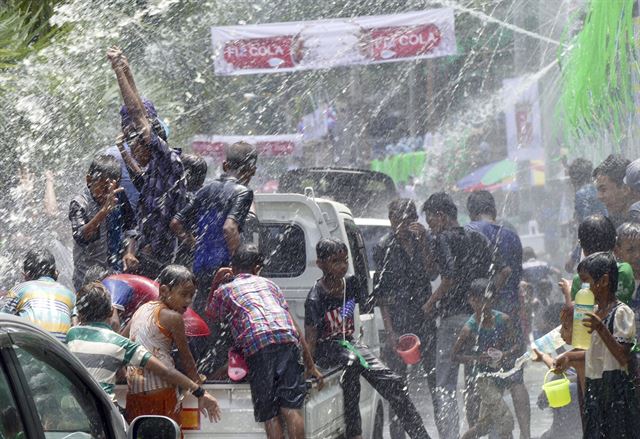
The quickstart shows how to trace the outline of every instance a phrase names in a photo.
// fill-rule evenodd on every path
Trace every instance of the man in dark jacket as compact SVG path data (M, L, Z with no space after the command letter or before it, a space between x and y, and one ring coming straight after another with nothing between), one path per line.
M382 350L382 358L386 365L399 375L406 377L407 367L400 358L396 351L399 336L409 333L417 334L421 341L422 362L433 399L435 400L435 342L436 328L434 319L416 318L431 294L431 273L436 272L428 246L429 240L425 227L418 223L417 208L411 199L396 199L389 204L389 216L391 231L383 237L374 249L374 258L376 269L374 280L374 295L382 313L386 334L386 343ZM405 438L404 430L395 413L390 413L390 434L393 439Z

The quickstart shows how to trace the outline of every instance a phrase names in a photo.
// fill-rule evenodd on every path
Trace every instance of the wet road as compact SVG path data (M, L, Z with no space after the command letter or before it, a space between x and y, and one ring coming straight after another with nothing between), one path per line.
M540 410L537 405L537 400L540 393L544 377L547 369L544 365L536 363L528 363L525 367L524 377L526 386L529 392L531 408L531 438L539 438L544 432L548 430L552 422L552 414L550 409ZM426 381L421 375L422 370L417 368L411 372L409 380L411 397L422 416L426 427L429 433L433 439L438 439L437 430L435 424L431 400ZM458 396L460 417L463 421L461 432L466 431L467 427L462 403L460 383L464 381L461 373L459 379L459 392ZM510 395L505 391L505 399L515 417ZM515 429L513 433L514 438L520 438L517 421L515 421ZM388 419L385 419L385 439L391 438L388 431Z

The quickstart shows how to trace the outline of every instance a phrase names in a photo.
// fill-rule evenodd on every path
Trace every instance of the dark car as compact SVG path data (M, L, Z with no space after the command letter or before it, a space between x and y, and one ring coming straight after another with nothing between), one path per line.
M318 168L301 168L288 171L279 178L278 191L282 193L304 193L305 187L312 187L316 197L330 199L342 203L348 206L355 217L387 218L387 204L398 196L394 182L388 175L374 171L360 169L344 168L320 167Z
M24 438L35 439L106 439L133 438L140 439L153 438L174 439L180 436L179 427L172 420L162 417L148 416L136 418L129 429L119 411L99 385L74 355L61 343L48 333L21 318L0 313L0 439Z

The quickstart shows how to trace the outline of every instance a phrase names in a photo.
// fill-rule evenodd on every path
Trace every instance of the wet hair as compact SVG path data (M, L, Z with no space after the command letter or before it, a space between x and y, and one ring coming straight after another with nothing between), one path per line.
M530 259L534 259L538 257L537 256L533 248L528 246L523 248L523 260L526 261Z
M190 282L196 285L195 275L185 266L176 264L172 264L167 266L161 271L156 280L161 286L164 285L169 287L170 289L183 283Z
M578 236L580 244L585 254L589 254L597 252L610 251L615 247L616 241L616 230L611 220L607 217L600 214L596 214L588 217L579 224L578 231Z
M244 141L240 141L227 146L225 153L225 160L228 166L232 169L237 170L248 167L255 167L257 162L258 154L256 147Z
M444 192L439 192L433 194L426 200L421 209L426 215L438 213L441 213L446 215L452 219L457 219L457 208L451 196Z
M413 200L406 198L401 198L391 201L388 205L389 217L395 217L401 214L403 217L411 215L417 217L418 215L416 206Z
M581 186L585 184L590 183L593 177L592 175L593 171L593 166L592 162L583 158L577 158L569 165L568 169L568 173L571 183L575 186Z
M593 178L597 178L599 175L606 176L618 186L623 186L627 167L631 161L620 155L611 154L593 170Z
M345 243L338 239L330 238L323 238L317 243L316 248L316 256L318 260L326 260L335 255L342 253L347 253L348 251L347 247Z
M79 320L84 323L93 322L100 322L109 318L113 314L111 296L109 290L100 282L92 282L83 286L77 293L76 307Z
M577 268L577 271L587 273L593 280L597 282L606 274L609 276L609 287L610 293L615 294L618 286L618 269L617 260L610 251L594 253L588 256L580 262Z
M473 218L483 214L488 215L495 219L497 215L497 212L495 200L492 194L485 190L479 190L471 193L467 199L466 207L469 215Z
M185 170L185 175L187 190L192 192L198 190L204 183L208 168L206 161L201 156L190 154L185 154L180 157Z
M57 279L57 275L55 259L51 252L45 249L35 249L29 251L24 258L23 269L24 274L27 280L34 280L44 276Z
M492 283L488 279L484 278L478 278L471 282L468 292L468 297L470 298L479 299L490 298L494 296L494 288Z
M231 265L233 269L242 270L242 271L251 270L256 266L262 266L264 262L264 257L255 244L244 244L237 249L232 258Z
M98 265L94 265L89 267L85 273L83 280L83 285L85 285L94 282L99 282L112 275L116 273L113 269L108 268Z
M626 222L628 223L624 223L617 228L617 242L619 243L623 241L632 240L640 240L640 224L638 223Z
M121 167L117 160L112 155L102 154L94 158L89 167L87 174L92 180L109 179L119 181L121 177Z
M167 141L168 136L166 131L159 119L158 114L153 102L145 97L141 97L144 109L145 109L147 118L150 122L152 131L163 140ZM130 116L126 105L122 105L120 111L122 131L124 131L128 128L133 127L133 121Z

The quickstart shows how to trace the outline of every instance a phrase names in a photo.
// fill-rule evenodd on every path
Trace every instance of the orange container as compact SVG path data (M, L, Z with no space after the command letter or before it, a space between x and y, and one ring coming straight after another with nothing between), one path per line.
M398 354L406 364L410 365L415 364L419 362L421 357L420 348L421 343L419 338L414 334L405 334L400 337L398 343L397 350L396 348Z

